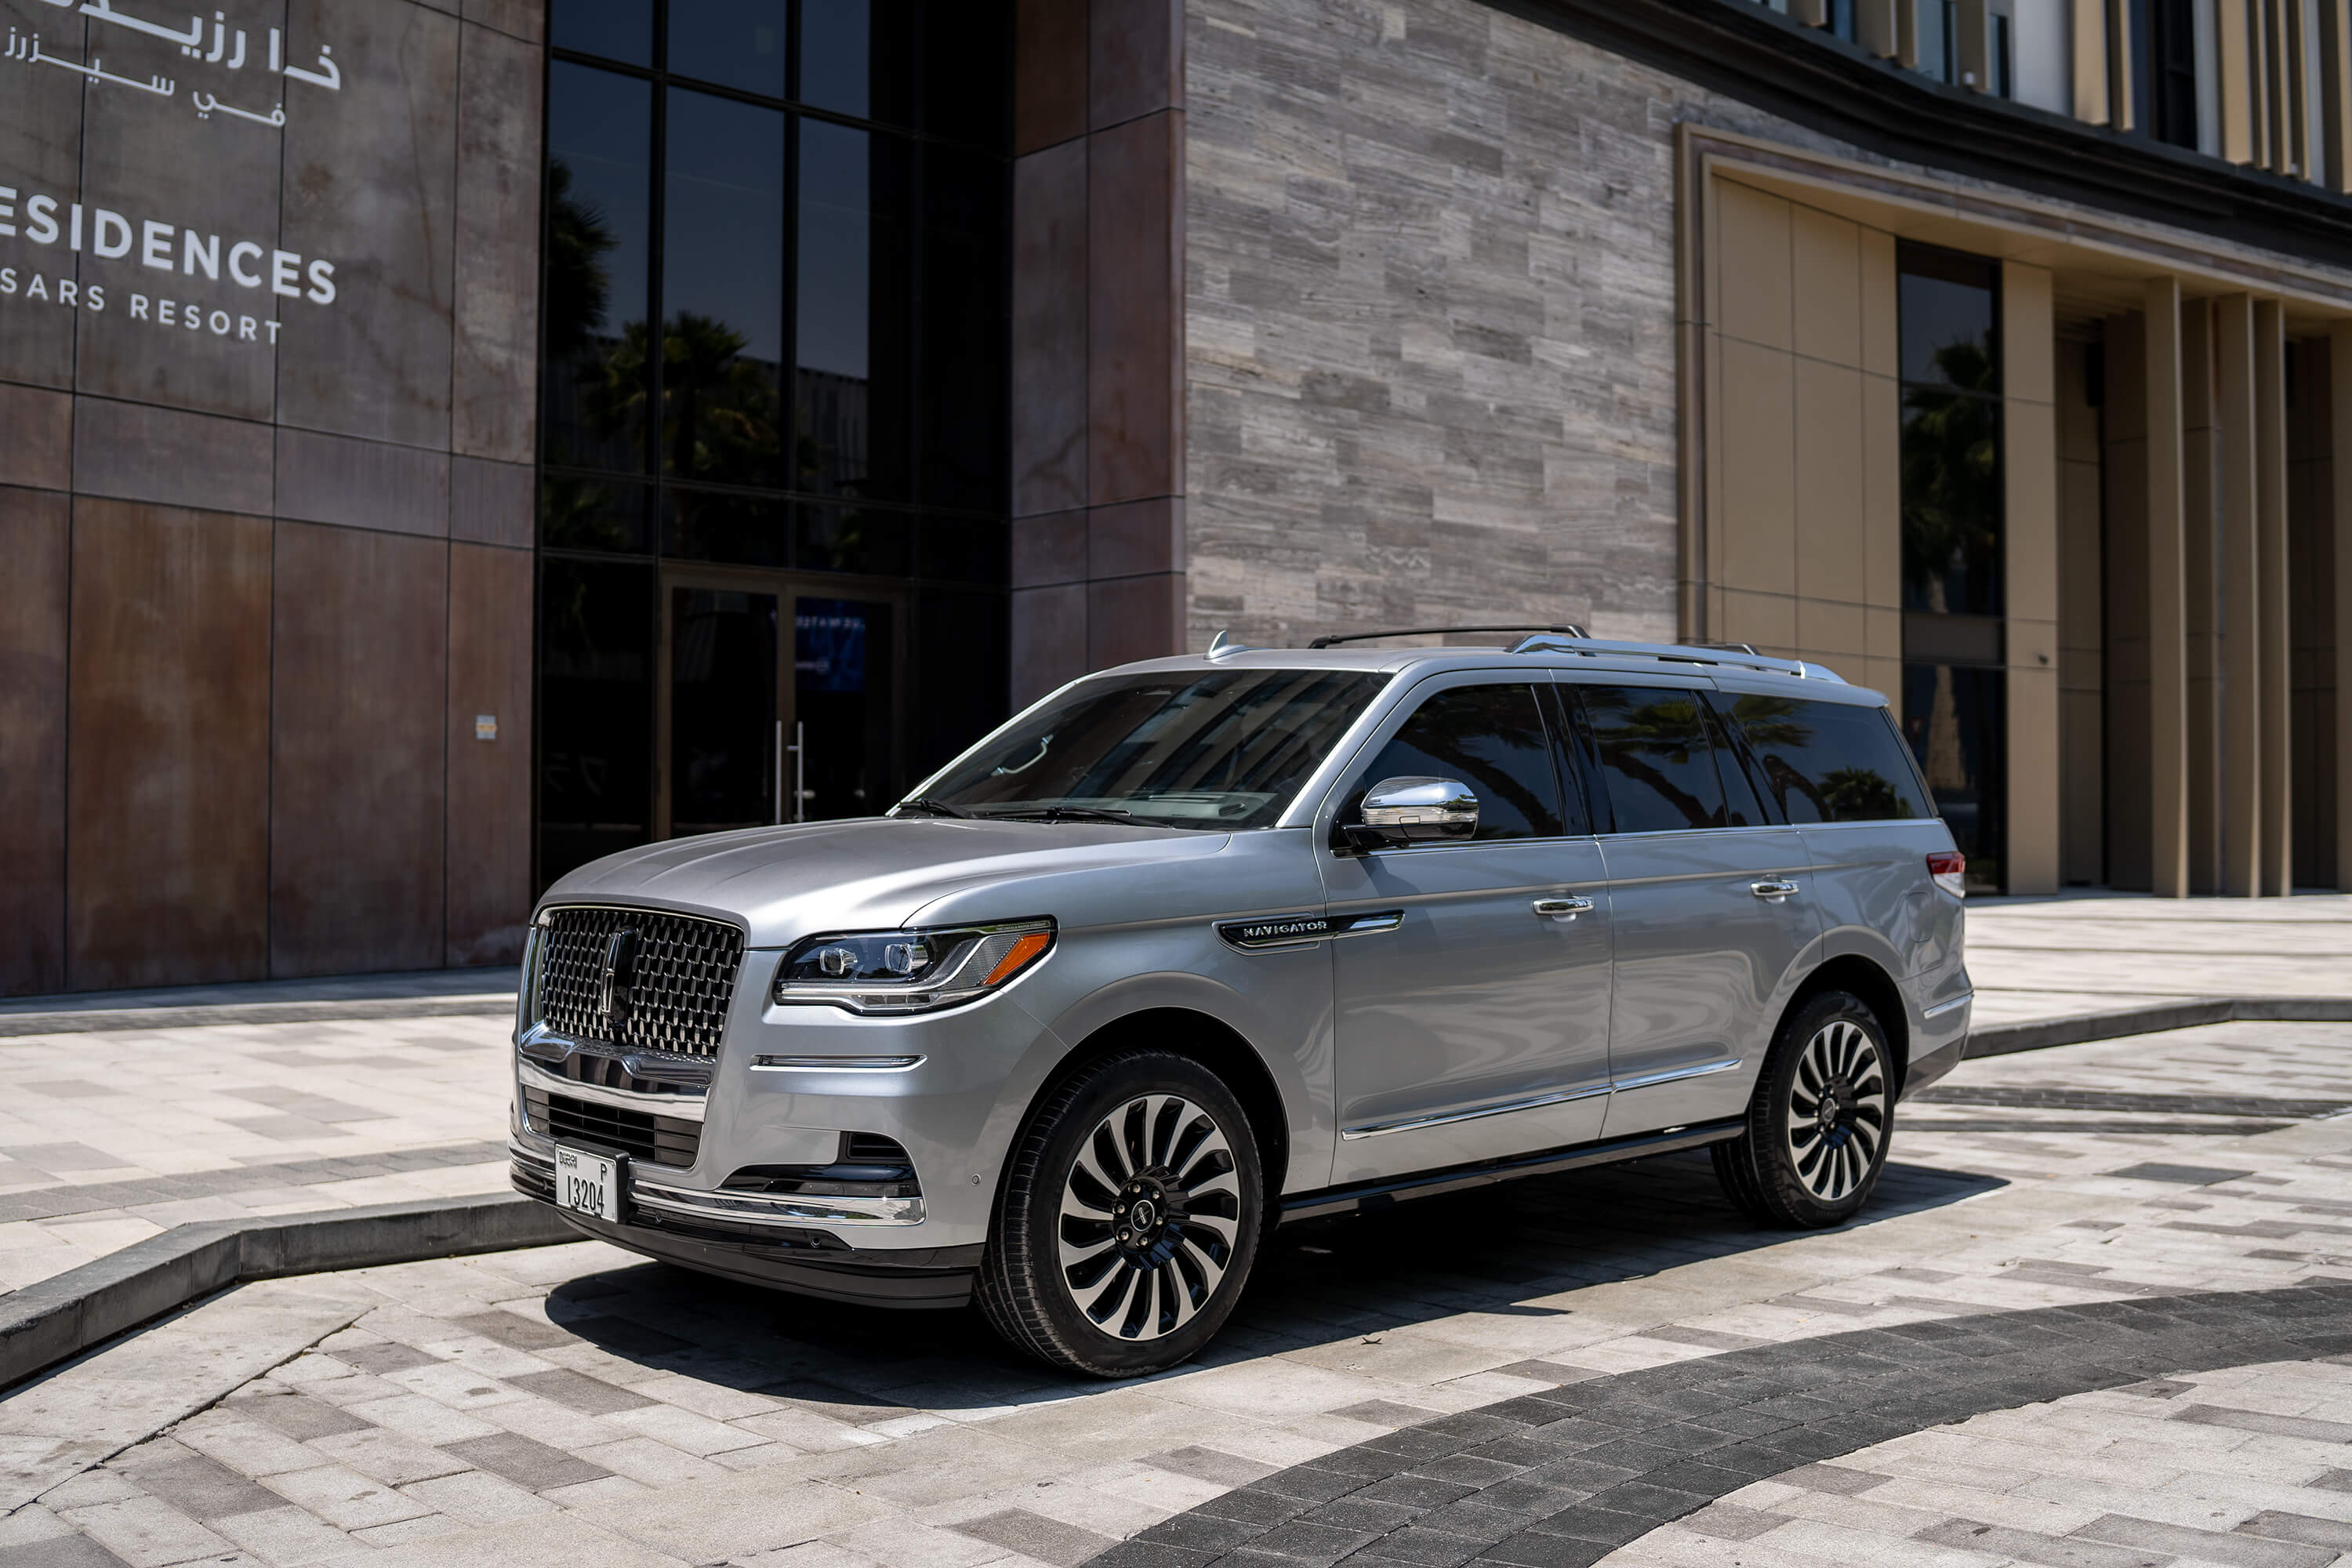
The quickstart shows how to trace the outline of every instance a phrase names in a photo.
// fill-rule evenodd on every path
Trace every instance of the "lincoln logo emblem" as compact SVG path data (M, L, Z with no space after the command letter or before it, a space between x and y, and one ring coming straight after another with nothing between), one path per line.
M630 1009L639 933L634 927L622 927L612 933L605 945L599 1006L611 1034L616 1037L626 1022Z

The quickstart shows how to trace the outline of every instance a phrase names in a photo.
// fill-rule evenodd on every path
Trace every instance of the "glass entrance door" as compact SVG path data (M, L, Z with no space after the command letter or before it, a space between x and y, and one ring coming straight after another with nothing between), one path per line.
M779 823L872 815L887 808L900 790L903 605L897 595L767 573L697 569L666 573L663 584L656 837L668 837Z

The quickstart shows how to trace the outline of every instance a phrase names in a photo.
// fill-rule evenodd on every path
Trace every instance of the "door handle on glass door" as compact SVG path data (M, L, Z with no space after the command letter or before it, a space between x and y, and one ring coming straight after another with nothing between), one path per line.
M1755 882L1750 885L1750 890L1757 898L1774 902L1783 901L1801 889L1795 881L1781 879L1769 879Z
M1592 900L1578 895L1559 898L1535 900L1531 907L1538 916L1572 921L1580 914L1591 911L1595 906Z

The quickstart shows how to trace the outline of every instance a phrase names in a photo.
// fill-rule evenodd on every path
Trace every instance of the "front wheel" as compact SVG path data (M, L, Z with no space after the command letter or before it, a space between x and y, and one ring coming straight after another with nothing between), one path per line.
M1843 1224L1867 1203L1884 1166L1892 1133L1892 1060L1878 1017L1860 998L1842 991L1827 991L1811 997L1781 1023L1749 1106L1743 1136L1711 1147L1716 1173L1727 1194L1753 1218L1799 1229Z
M1057 1366L1102 1377L1131 1377L1166 1370L1195 1354L1224 1324L1243 1288L1258 1244L1264 1200L1260 1159L1246 1117L1226 1087L1197 1061L1164 1050L1135 1048L1090 1065L1048 1096L1015 1148L981 1272L976 1299L992 1327L1013 1345Z

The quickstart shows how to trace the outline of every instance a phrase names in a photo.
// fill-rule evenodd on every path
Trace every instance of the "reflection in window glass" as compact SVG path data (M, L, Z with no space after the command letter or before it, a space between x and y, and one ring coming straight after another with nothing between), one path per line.
M787 0L669 0L667 68L673 72L771 97L785 96Z
M669 556L747 565L782 566L789 563L793 509L788 500L674 486L666 491L663 552Z
M561 60L551 67L549 77L544 400L546 460L560 466L640 471L645 466L644 420L649 384L645 326L649 268L651 94L646 83Z
M1898 302L1901 375L1906 382L1938 384L1993 396L2000 392L1997 361L1997 268L1990 261L1920 246L1905 245L1901 251Z
M877 574L902 574L908 571L910 543L908 521L901 513L865 505L804 503L799 510L798 563L805 569Z
M1386 677L1345 672L1284 670L1113 677L1082 682L1048 706L1030 713L927 792L931 797L992 816L1039 814L1055 805L1110 812L1151 826L1226 830L1271 826L1293 795L1383 684Z
M554 0L550 28L552 47L593 54L643 66L651 65L653 26L653 0Z
M1995 268L1989 260L1907 245L1900 252L1899 337L1905 376L1901 440L1901 523L1906 608L1934 613L1999 615L2002 609L2002 487L2000 374L1995 345L1998 308Z
M1919 792L1916 774L1885 711L1875 708L1749 694L1717 698L1744 736L1787 820L1792 824L1925 818L1934 814Z
M1396 776L1441 777L1465 784L1479 801L1478 840L1558 837L1564 831L1551 741L1532 689L1523 685L1456 688L1427 699L1377 756L1358 783L1360 791Z
M1579 686L1573 689L1580 695L1613 817L1615 833L1669 831L1727 826L1724 793L1696 691L1675 689Z
M1004 259L1000 216L1005 202L1003 162L935 145L923 149L925 162L919 330L923 345L923 374L915 390L920 405L919 499L932 504L978 510L996 509L1004 491L1004 458L1009 446L1003 388L1007 383Z
M650 836L655 567L646 564L575 562L550 556L542 564L540 614L541 877L549 881L588 861L646 841Z
M910 169L908 150L899 141L812 120L799 126L799 244L796 311L800 434L796 461L802 489L897 499L905 493L907 286L903 222Z
M1967 876L1970 889L1999 892L2003 881L2005 767L2005 683L2002 670L1910 663L1905 667L1905 731L1937 807L1968 860Z
M540 491L537 541L542 547L643 555L652 552L649 513L653 489L646 484L551 472L543 479Z
M803 0L800 96L804 103L858 118L871 118L874 109L870 86L875 73L872 48L874 23L870 0ZM890 0L891 9L899 9L898 0Z
M785 116L777 111L675 89L669 94L665 224L663 427L660 434L664 468L677 477L745 484L782 482L783 415L782 398Z

